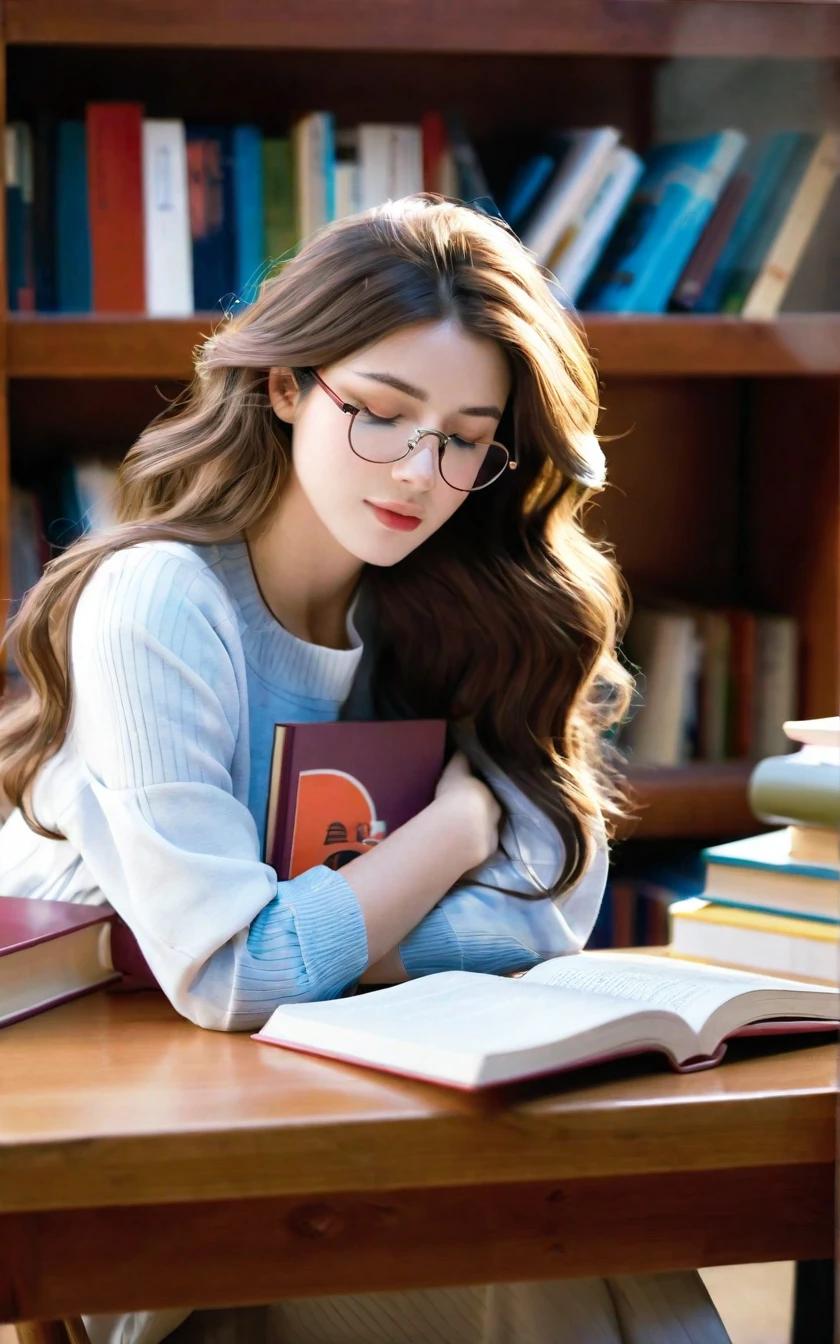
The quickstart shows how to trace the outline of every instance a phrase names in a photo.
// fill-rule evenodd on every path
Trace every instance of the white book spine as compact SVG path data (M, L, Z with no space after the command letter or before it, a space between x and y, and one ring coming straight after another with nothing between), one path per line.
M151 316L183 316L194 312L193 268L189 210L187 157L184 122L178 120L145 119L143 123L143 176L146 308Z
M394 146L392 196L394 200L423 190L422 136L420 125L394 125L392 129Z
M577 235L569 247L565 249L553 270L557 286L562 291L561 298L575 302L593 269L623 209L635 188L643 169L642 159L628 147L618 145L613 149L606 166L606 172L595 194L585 209Z
M336 166L336 219L343 219L356 214L359 210L359 199L360 177L358 165L350 162L339 162Z
M607 159L619 141L619 132L610 126L596 129L579 131L572 134L570 147L537 211L522 236L523 245L533 252L538 264L545 265L558 244L562 234L572 223L585 204L600 178Z
M638 610L628 632L627 651L644 676L643 689L644 703L624 730L624 741L637 762L666 766L681 764L685 758L685 743L690 701L697 660L697 642L693 616Z
M777 313L807 244L813 233L840 170L840 132L828 131L820 138L786 215L744 303L741 313L742 318L764 320L773 318Z
M327 161L330 156L329 147L331 136L327 113L312 112L299 118L292 131L296 220L300 240L306 240L318 229L329 221L331 192L326 177Z
M361 206L363 210L370 209L381 204L389 198L391 175L391 141L390 126L383 124L367 123L359 125L359 155Z

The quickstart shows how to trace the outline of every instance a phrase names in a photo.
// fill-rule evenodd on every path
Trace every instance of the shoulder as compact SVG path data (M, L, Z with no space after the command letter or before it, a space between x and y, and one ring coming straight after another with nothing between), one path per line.
M233 616L233 609L230 597L214 566L214 547L167 541L150 541L126 547L110 554L101 562L84 587L77 609L77 620L106 617L115 622L127 620L146 626L156 626L176 616L183 620L193 613L214 630Z

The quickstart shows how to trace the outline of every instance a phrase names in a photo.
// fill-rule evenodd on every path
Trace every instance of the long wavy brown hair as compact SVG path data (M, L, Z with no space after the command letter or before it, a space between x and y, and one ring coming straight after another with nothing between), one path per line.
M489 755L556 824L566 844L566 861L554 894L569 888L582 873L603 818L609 836L624 807L604 736L628 707L632 683L614 653L627 613L626 591L608 548L586 536L581 520L586 501L603 485L603 455L594 432L600 404L595 370L578 324L549 291L545 273L512 233L486 215L435 193L419 193L329 224L263 281L256 302L228 319L196 350L194 379L182 395L147 427L121 463L118 487L118 524L109 531L84 537L50 562L9 627L8 636L30 694L0 715L0 789L37 833L60 840L32 814L31 791L37 772L65 741L71 714L70 627L78 596L101 561L121 548L161 539L203 544L229 541L260 525L274 509L291 464L290 431L273 416L266 390L270 368L292 369L304 396L312 386L311 370L332 364L410 324L455 319L467 333L497 341L509 360L514 384L497 436L515 450L519 468L488 489L474 493L433 537L393 568L367 568L365 579L378 626L372 688L375 705L401 705L406 713L468 723Z

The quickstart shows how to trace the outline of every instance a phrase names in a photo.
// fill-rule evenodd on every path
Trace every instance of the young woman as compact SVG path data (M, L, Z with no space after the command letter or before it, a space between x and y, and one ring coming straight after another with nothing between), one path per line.
M626 709L629 681L614 657L623 593L612 559L583 533L582 505L603 482L596 376L580 335L519 240L487 215L426 193L327 226L262 286L258 301L203 344L190 391L142 434L121 467L118 526L79 542L50 564L13 623L14 652L32 692L0 720L0 785L13 809L0 834L0 890L39 899L110 902L125 919L174 1008L200 1026L222 1030L257 1029L279 1003L351 994L359 982L385 983L455 967L506 974L585 945L604 889L608 827L619 810L604 761L603 733ZM639 1280L514 1285L288 1302L254 1311L197 1312L175 1331L178 1340L407 1341L726 1340L695 1276L646 1282L660 1326L639 1325ZM429 807L362 857L337 871L322 866L284 883L261 858L273 723L341 717L446 717L456 749ZM187 1317L186 1311L89 1320L93 1344L155 1344ZM686 1310L662 1306L678 1287Z

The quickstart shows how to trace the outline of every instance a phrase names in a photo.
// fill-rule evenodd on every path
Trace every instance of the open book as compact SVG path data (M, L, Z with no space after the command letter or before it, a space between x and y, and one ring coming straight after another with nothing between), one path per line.
M722 1059L726 1039L734 1035L823 1030L840 1021L840 993L837 989L651 955L616 952L584 952L550 959L517 978L458 971L435 973L412 981L337 1000L278 1007L257 1036L257 1040L468 1089L540 1075L617 1056L655 1050L664 1052L678 1071L709 1067Z

